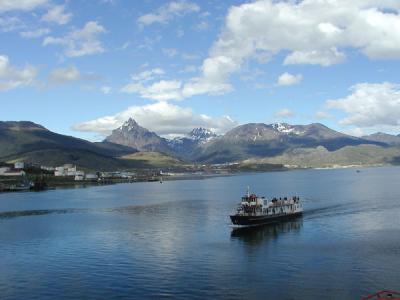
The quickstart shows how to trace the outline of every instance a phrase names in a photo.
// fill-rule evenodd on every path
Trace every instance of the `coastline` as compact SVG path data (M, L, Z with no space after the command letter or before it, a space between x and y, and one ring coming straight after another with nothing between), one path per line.
M291 167L285 166L279 169L271 169L267 170L261 169L243 169L232 171L225 171L218 173L205 173L201 174L197 173L179 173L175 175L162 175L125 179L118 178L103 180L81 181L75 181L69 178L57 178L56 180L52 179L48 181L45 188L38 190L31 188L4 189L4 184L0 177L0 193L25 192L37 192L49 190L74 188L75 189L91 187L107 185L122 184L129 184L143 182L157 182L162 183L165 181L188 180L197 180L218 177L234 176L249 173L263 173L306 170L324 170L347 169L355 169L355 170L368 168L391 167L396 167L396 165L386 164L358 165L353 164L351 165L338 165L323 167ZM3 184L3 189L1 188Z

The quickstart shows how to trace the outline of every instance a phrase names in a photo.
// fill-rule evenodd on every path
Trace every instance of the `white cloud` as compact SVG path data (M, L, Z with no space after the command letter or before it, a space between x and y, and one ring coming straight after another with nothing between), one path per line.
M78 81L99 80L101 77L93 73L81 73L77 67L72 65L64 68L59 68L55 69L49 74L48 78L50 82L58 84L62 84L70 82Z
M314 64L326 66L343 62L347 58L343 49L354 49L373 59L400 59L400 31L393 28L400 28L400 1L386 0L357 0L353 1L339 0L330 1L325 0L284 1L261 0L231 7L225 19L225 25L219 37L214 43L209 52L209 57L204 60L201 69L201 75L183 86L183 96L189 96L206 93L223 93L232 89L228 82L230 76L241 69L250 58L258 60L261 52L264 62L281 52L289 52L284 60L284 64Z
M101 90L102 93L106 95L111 93L112 88L109 86L102 86L100 90Z
M182 54L182 58L185 60L197 60L201 58L200 55L187 53L183 53L185 54Z
M48 9L47 13L43 15L41 19L42 21L55 23L61 25L67 24L69 22L72 17L72 13L66 13L65 10L65 5L57 5Z
M304 77L300 74L295 75L285 72L279 76L277 83L280 86L286 86L295 85L301 82L303 78Z
M165 102L159 102L157 103L141 106L133 106L122 112L112 116L108 116L74 125L72 130L88 132L94 132L104 136L109 135L112 130L120 126L131 117L135 119L140 125L163 136L171 136L182 135L197 127L203 127L208 128L218 133L224 133L238 124L228 116L214 117L202 114L196 114L189 108L182 107Z
M178 50L174 48L163 48L162 51L164 54L172 58L176 56L177 54L178 56Z
M24 10L26 11L31 10L48 3L48 0L1 0L0 3L0 11Z
M332 117L330 114L324 111L317 111L315 114L315 118L319 119L320 120L324 119L328 119Z
M210 28L210 24L206 21L202 20L204 21L202 21L195 26L195 28L199 31L205 31L209 29Z
M354 85L350 88L351 94L344 98L333 100L327 100L327 108L342 110L347 116L343 119L339 122L344 125L352 125L361 128L367 128L383 126L400 126L400 85L386 82L382 83L362 83Z
M354 128L346 128L343 130L340 131L351 136L361 137L367 134L363 129L356 127Z
M146 86L140 82L134 82L127 85L122 88L120 92L129 93L138 93L143 98L150 99L158 101L177 100L182 99L181 91L181 87L182 83L176 80L162 80L157 82L156 82Z
M173 92L163 99L181 99L202 94L220 95L235 89L229 82L230 77L246 66L248 61L252 59L262 63L268 62L271 58L280 53L288 53L282 64L311 64L325 66L341 63L346 59L345 49L359 51L372 59L384 59L391 58L400 59L400 31L392 29L400 27L400 12L400 2L391 0L314 0L292 1L259 0L230 8L226 17L224 27L218 38L210 48L208 57L204 59L200 68L199 75L186 81L168 80L169 86ZM149 88L134 84L129 91L138 93L143 97L156 98L154 94L143 92ZM281 80L281 84L294 84L301 80L300 76L292 78L286 74ZM155 22L163 22L164 18L157 19L164 14L151 14L144 24L151 24ZM166 82L162 81L159 85L166 86ZM168 10L167 5L162 8Z
M317 65L328 66L341 63L345 60L346 57L344 53L338 51L336 47L332 47L331 49L323 50L299 51L295 51L290 54L286 57L284 61L284 65L299 64L306 64Z
M23 68L17 68L11 65L7 56L0 55L0 91L5 91L13 89L21 86L32 85L33 81L37 74L37 70L35 67L28 65Z
M27 31L20 32L20 36L24 38L36 38L41 37L50 33L52 31L48 28L39 28L39 29Z
M77 81L83 78L79 70L74 66L68 66L70 67L56 69L51 72L49 76L49 79L54 82L58 83L62 83L74 81Z
M294 112L286 108L283 109L275 113L275 118L284 119L293 117L295 115Z
M104 52L105 51L102 44L98 39L98 35L107 32L102 25L95 21L91 21L86 23L82 29L75 29L65 36L57 38L53 37L46 37L43 42L43 46L52 45L60 45L64 46L64 54L69 57L78 57L86 55L90 55Z
M158 35L153 38L145 37L143 43L137 46L138 49L143 49L151 51L153 50L154 46L155 45L161 41L161 35Z
M180 72L181 73L194 73L198 71L198 67L194 65L188 65L184 67Z
M0 31L3 32L8 32L24 28L26 26L25 25L20 18L13 16L4 16L0 17Z
M133 81L138 81L142 82L149 81L155 79L155 78L165 74L164 70L160 68L153 68L155 69L147 70L143 71L137 74L132 75L131 77Z
M200 9L198 5L194 3L187 1L182 0L180 1L173 1L160 7L153 13L143 15L138 18L138 22L140 26L148 26L154 23L158 23L165 24L172 20L173 18L178 16L182 16L189 13L198 12Z
M122 87L120 91L124 93L138 93L141 97L158 101L177 100L182 99L181 86L182 88L182 82L178 80L165 80L153 81L158 78L164 74L164 70L157 68L152 69L143 71L137 74L131 75L132 82Z

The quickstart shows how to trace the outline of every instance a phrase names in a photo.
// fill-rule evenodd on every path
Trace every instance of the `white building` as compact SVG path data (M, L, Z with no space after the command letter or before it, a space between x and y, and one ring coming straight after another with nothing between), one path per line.
M55 170L54 175L57 176L66 176L66 171L64 167L62 166L58 167L56 167Z
M76 166L73 166L69 164L65 164L67 165L64 165L64 167L67 171L67 176L75 176L77 171Z
M85 179L88 180L97 180L98 178L99 177L95 174L86 174Z
M0 175L1 175L10 170L10 168L8 167L0 167Z
M75 172L75 176L74 180L77 181L81 181L85 179L85 173L82 171L77 171Z
M17 169L24 169L24 162L15 162L14 164L14 168Z
M5 172L0 174L0 176L25 176L26 174L23 170L19 170L13 169L14 170L9 169L11 170L5 171Z
M75 175L74 180L77 181L83 181L84 180L84 176L82 175Z
M81 172L82 171L77 171L76 166L74 166L70 164L65 164L65 165L57 167L55 169L54 175L57 176L76 176L77 174L77 172Z
M41 166L41 169L47 171L55 171L56 168L52 167L45 166Z

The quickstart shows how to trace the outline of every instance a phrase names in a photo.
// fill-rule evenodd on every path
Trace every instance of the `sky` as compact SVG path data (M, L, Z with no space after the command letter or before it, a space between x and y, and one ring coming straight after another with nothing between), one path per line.
M98 142L131 117L141 125L165 137L181 136L196 127L205 127L221 134L238 125L250 122L304 124L319 122L339 131L358 136L379 131L395 134L400 134L400 0L292 0L228 1L206 0L200 1L178 0L174 1L82 0L0 0L0 120L29 120L40 124L53 131Z

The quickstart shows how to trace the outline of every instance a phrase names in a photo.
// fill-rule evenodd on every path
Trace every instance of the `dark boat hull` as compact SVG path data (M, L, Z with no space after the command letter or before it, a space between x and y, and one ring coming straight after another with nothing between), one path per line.
M301 213L303 212L296 212L298 213L287 214L283 214L272 216L257 216L245 215L247 216L241 215L231 215L230 218L233 224L233 225L244 226L253 226L270 224L283 221L292 219L298 217L303 214Z

